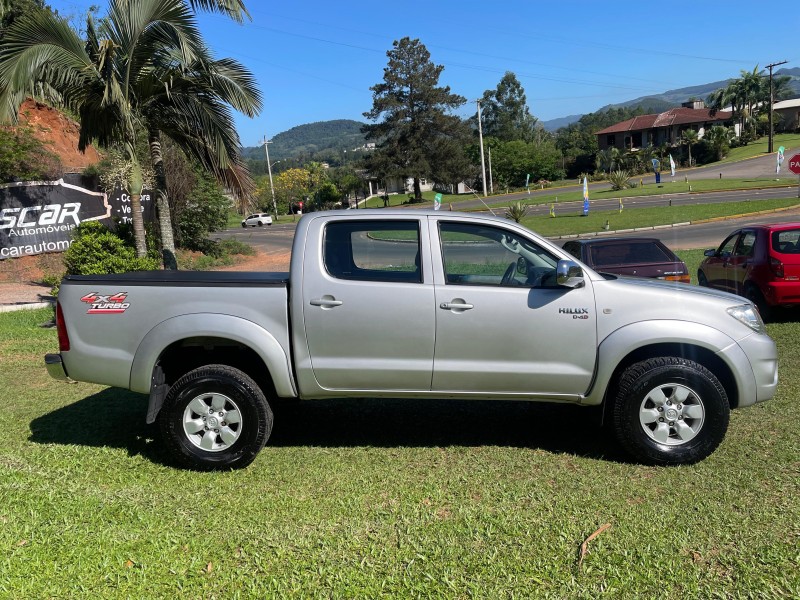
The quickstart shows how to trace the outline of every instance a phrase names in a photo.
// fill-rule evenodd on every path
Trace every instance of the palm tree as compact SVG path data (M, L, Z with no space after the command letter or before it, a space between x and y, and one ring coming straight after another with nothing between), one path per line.
M710 128L706 137L714 150L716 155L717 160L722 160L730 147L730 142L733 136L733 132L729 128L719 125L715 125Z
M682 132L681 137L681 143L687 145L688 151L689 167L693 166L692 165L691 146L698 143L699 139L697 131L692 129L687 129Z
M7 30L0 55L0 117L14 118L23 99L42 87L57 92L61 105L80 115L80 149L95 140L100 146L121 145L132 166L131 189L133 222L138 254L146 254L140 202L141 172L135 150L139 132L146 132L159 192L157 196L163 248L171 253L174 249L159 136L167 135L190 156L196 159L242 198L254 187L239 155L239 140L232 120L231 107L251 116L260 111L261 101L252 76L233 59L213 60L194 22L193 7L217 10L239 19L246 12L240 0L137 0L111 0L107 16L96 26L90 17L87 27L87 41L81 40L68 23L45 10L22 18Z

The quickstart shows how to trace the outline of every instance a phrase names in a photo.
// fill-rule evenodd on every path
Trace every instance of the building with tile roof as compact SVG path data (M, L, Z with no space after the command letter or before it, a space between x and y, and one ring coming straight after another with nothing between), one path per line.
M732 125L733 112L705 108L703 101L690 101L677 108L673 108L662 113L641 115L613 125L597 132L599 148L603 150L610 147L615 147L621 150L633 150L649 146L659 146L665 143L673 145L679 143L683 130L692 129L698 132L698 138L702 138L708 128L715 125Z

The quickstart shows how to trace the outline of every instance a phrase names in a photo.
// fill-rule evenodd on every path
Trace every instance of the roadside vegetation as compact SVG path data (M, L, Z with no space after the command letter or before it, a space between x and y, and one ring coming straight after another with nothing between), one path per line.
M0 595L19 597L236 596L280 597L314 595L337 597L594 597L610 593L623 597L800 597L799 522L800 367L793 356L800 329L796 315L767 327L779 345L781 382L774 400L732 413L727 439L711 457L697 465L668 469L634 465L595 424L596 414L578 407L437 400L339 400L278 406L272 441L247 470L228 473L195 473L167 467L144 419L146 396L84 383L68 385L47 378L41 355L57 348L56 331L39 326L53 315L42 310L0 314L0 385L14 401L6 406L6 426L0 444L0 543L6 550L0 564ZM587 544L588 551L580 562L579 546L606 523L611 526Z

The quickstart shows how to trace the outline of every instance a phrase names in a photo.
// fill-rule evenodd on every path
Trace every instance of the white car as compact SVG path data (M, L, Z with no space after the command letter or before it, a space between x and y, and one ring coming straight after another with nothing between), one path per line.
M257 226L270 225L272 224L272 218L269 214L263 213L258 213L256 214L252 214L247 217L242 222L242 227L253 226L253 227Z

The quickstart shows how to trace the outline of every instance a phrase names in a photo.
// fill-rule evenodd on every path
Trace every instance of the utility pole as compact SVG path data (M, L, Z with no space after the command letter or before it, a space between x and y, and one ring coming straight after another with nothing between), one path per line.
M766 65L769 70L769 89L770 93L769 104L769 130L768 153L773 153L773 138L774 134L773 129L773 106L774 102L773 93L773 68L786 63L789 62L785 60L783 61Z
M268 149L268 144L273 142L268 140L265 133L262 143L264 144L266 155L266 160L268 168L268 172L270 185L273 204L274 215L276 223L278 219L277 208L274 189L273 182L270 159Z
M482 133L481 103L481 99L476 99L477 108L477 112L481 158L482 176L482 182L483 196L487 197L487 191L486 172L484 154L484 149Z
M492 173L491 150L491 146L489 146L487 150L488 150L488 155L489 177L489 192L493 194L493 180Z

